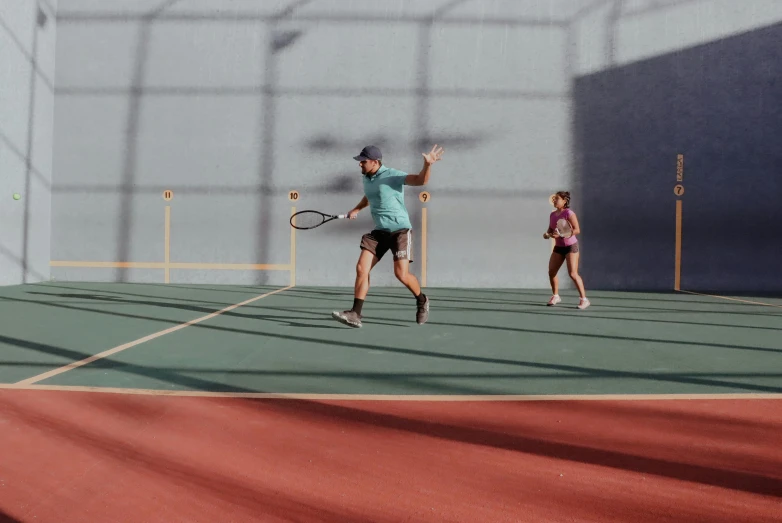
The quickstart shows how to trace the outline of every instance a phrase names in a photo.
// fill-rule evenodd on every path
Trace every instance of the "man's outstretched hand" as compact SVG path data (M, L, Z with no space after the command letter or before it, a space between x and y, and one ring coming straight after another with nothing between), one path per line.
M429 153L422 153L423 156L427 165L430 165L441 159L441 157L444 151L443 147L439 147L435 144Z

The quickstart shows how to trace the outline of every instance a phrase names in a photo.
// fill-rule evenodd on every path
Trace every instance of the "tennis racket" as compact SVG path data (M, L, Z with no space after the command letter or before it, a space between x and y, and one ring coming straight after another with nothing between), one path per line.
M291 216L290 223L292 227L303 230L316 228L330 221L337 219L343 219L347 218L347 214L335 215L325 214L321 212L313 210L304 210L298 212Z
M573 232L572 227L566 219L562 218L557 221L557 225L556 230L560 237L565 238L569 238L573 236Z

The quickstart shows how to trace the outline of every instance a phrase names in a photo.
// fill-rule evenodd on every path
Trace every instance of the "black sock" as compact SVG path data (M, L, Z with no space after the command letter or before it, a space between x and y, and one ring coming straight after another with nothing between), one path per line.
M417 303L422 304L425 302L426 298L426 296L422 293L418 294L420 295L415 296Z
M360 315L361 313L364 301L363 299L354 298L354 302L352 310L358 314Z

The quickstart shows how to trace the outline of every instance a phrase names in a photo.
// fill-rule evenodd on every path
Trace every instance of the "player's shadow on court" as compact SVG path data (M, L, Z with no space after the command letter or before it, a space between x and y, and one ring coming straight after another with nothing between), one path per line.
M338 342L326 340L316 337L232 328L217 325L197 324L192 328L213 332L259 336L292 342L320 344L332 348L378 351L396 355L417 358L435 358L445 361L456 361L507 366L516 373L532 372L529 378L538 377L541 370L559 374L577 374L579 379L622 380L630 379L668 383L715 386L737 388L746 391L779 393L782 389L778 386L732 381L719 374L712 376L708 374L696 376L678 374L662 375L640 371L630 371L588 368L569 364L516 360L507 358L472 354L455 354L411 348L389 346L381 344L342 340ZM134 365L107 359L91 362L91 366L108 366L112 368L121 368L130 373L200 390L249 392L229 384L183 374L174 369L166 369L153 366ZM0 343L12 345L36 352L77 361L93 355L87 352L44 344L30 340L26 340L0 335ZM90 312L125 317L130 317L172 323L171 320L112 312L90 310L72 306L51 304L68 310L86 310ZM416 378L415 373L402 372L390 378L407 386ZM426 386L445 389L445 385L426 380ZM493 373L485 373L482 379L494 379ZM471 387L460 384L454 387L462 391ZM754 348L719 345L724 347L759 350ZM682 343L665 340L645 340L667 343ZM449 392L457 392L451 384ZM470 389L471 394L478 392ZM374 375L374 379L383 378Z
M306 312L313 317L299 316L303 311L298 309L275 307L266 309L276 310L286 313L300 314L297 316L280 316L269 314L243 313L234 311L222 312L221 316L273 322L283 326L322 329L343 329L347 327L336 324L335 320L329 315L324 317L321 313L311 312ZM98 294L62 293L48 293L36 291L28 291L29 294L84 300L103 301L121 305L160 307L177 309L209 314L217 312L222 308L161 301L155 301L135 300ZM397 327L410 327L408 323L397 322L385 320L363 319L363 323L369 324L386 325ZM217 305L231 305L221 303Z

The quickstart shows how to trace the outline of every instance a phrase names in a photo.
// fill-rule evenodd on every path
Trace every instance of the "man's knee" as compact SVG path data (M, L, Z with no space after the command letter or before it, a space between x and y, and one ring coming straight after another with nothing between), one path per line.
M404 264L395 264L394 271L395 276L401 281L404 281L407 277L408 271L408 267Z
M363 255L359 260L356 266L356 272L359 277L368 277L371 267L371 259L367 260Z
M375 253L366 249L362 249L361 254L357 263L356 268L357 275L361 277L368 277L371 271L374 266L379 260Z

